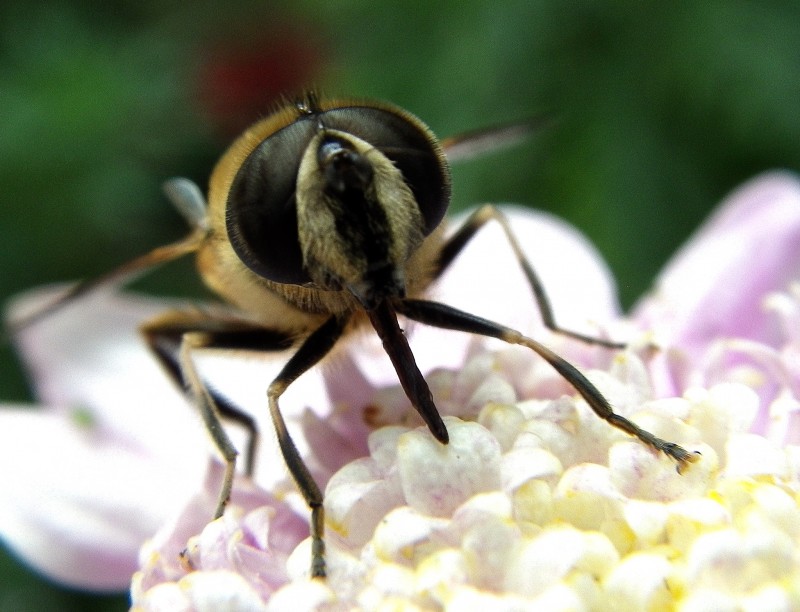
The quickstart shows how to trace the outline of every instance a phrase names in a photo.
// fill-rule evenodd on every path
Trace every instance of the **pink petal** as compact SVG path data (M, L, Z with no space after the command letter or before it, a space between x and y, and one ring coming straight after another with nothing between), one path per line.
M20 333L14 340L21 345L21 355L31 373L37 396L45 404L59 410L71 411L77 406L90 412L94 423L122 440L176 454L176 432L180 432L180 440L188 447L204 437L194 409L170 380L149 351L138 333L138 326L149 318L177 304L128 295L97 292L48 316ZM9 309L12 320L22 312L49 303L61 290L38 289L18 297Z
M203 489L190 500L178 516L164 525L155 536L142 548L141 561L143 568L134 578L132 592L135 603L145 604L163 590L164 583L177 582L188 587L186 580L199 577L210 572L222 571L241 576L263 600L268 599L271 593L287 581L286 560L290 553L308 534L308 522L290 507L244 477L237 477L230 502L222 518L211 521L223 474L220 462L211 461Z
M659 329L667 345L679 345L693 357L698 357L709 343L719 337L735 337L755 340L776 346L781 334L775 319L765 311L764 300L770 292L786 289L792 279L800 278L800 181L795 175L785 172L771 172L755 178L730 195L673 259L660 275L654 292L643 300L634 310L634 316L646 327Z
M127 586L136 567L139 547L182 503L199 482L203 465L201 460L194 467L177 447L172 460L151 454L147 448L133 444L119 445L116 439L66 416L30 410L15 410L5 407L0 413L0 463L5 467L0 473L0 533L10 547L35 568L60 582L95 590L120 590Z

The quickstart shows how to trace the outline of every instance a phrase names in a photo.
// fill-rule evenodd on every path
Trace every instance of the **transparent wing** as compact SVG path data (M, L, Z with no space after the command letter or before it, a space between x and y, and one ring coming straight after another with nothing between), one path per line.
M466 160L509 147L516 146L542 129L551 122L550 117L539 117L526 120L463 133L455 136L443 139L441 143L449 161L452 163Z

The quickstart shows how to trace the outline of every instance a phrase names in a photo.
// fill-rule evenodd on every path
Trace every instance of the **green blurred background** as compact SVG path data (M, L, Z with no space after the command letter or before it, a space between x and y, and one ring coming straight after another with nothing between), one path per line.
M595 241L615 271L624 305L629 306L647 287L667 258L730 189L761 171L778 167L800 169L800 3L735 1L661 2L466 1L377 3L364 0L220 3L163 1L28 2L4 0L0 16L0 299L42 283L90 276L182 234L185 225L160 194L160 183L169 176L185 175L204 185L214 162L235 134L270 108L275 96L314 84L329 94L387 99L411 110L442 135L549 112L557 120L528 144L454 168L454 209L485 201L515 201L556 212L581 228ZM123 610L127 597L93 597L44 583L7 557L0 568L0 610ZM198 293L190 262L169 266L137 287L158 293ZM8 346L2 346L0 380L3 401L27 398L23 377Z

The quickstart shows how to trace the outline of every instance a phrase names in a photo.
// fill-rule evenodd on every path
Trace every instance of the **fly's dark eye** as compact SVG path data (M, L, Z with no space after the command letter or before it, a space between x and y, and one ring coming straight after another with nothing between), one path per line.
M317 127L314 121L298 120L270 135L255 148L240 166L229 191L226 209L226 219L228 234L234 249L243 262L253 271L263 277L280 283L303 284L310 282L310 278L303 268L298 233L295 194L297 174L303 154Z
M311 281L303 266L297 223L295 193L298 170L306 148L319 130L329 129L351 134L369 143L389 158L400 171L416 199L425 223L423 232L426 236L438 226L445 214L449 203L450 183L448 168L436 139L420 121L400 110L360 105L339 105L331 108L313 109L299 114L294 121L270 134L251 151L239 168L229 190L226 209L226 220L229 237L236 253L249 268L261 276L275 282L302 285Z

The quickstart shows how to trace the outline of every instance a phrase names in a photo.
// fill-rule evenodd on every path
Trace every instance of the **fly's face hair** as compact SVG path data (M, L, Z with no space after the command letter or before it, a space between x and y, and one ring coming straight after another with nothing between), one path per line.
M370 325L379 336L404 391L436 440L447 445L448 433L397 319L398 314L423 324L495 338L533 350L570 383L599 417L675 460L679 471L697 459L697 454L659 438L616 413L600 392L578 369L540 343L506 326L424 298L425 287L441 275L480 229L489 222L499 224L522 269L545 325L555 332L612 350L624 348L622 344L564 329L558 326L545 289L502 213L490 205L479 208L445 241L442 228L451 195L448 163L519 141L536 126L530 121L469 133L440 143L426 125L411 114L390 104L358 101L322 101L310 93L253 125L232 144L211 174L207 203L198 187L186 179L172 179L165 184L166 193L193 228L183 240L155 249L97 279L78 284L62 298L23 320L11 322L12 333L101 285L120 284L148 268L195 252L201 277L230 308L172 310L142 325L143 337L165 370L197 406L226 468L215 514L219 518L229 501L238 451L230 441L221 421L233 420L250 432L243 454L245 472L251 475L259 441L254 418L208 384L195 367L195 352L202 348L271 352L292 350L282 370L267 388L267 405L286 465L311 511L311 576L325 577L323 497L289 434L278 402L292 382L327 356L343 336L356 326Z

